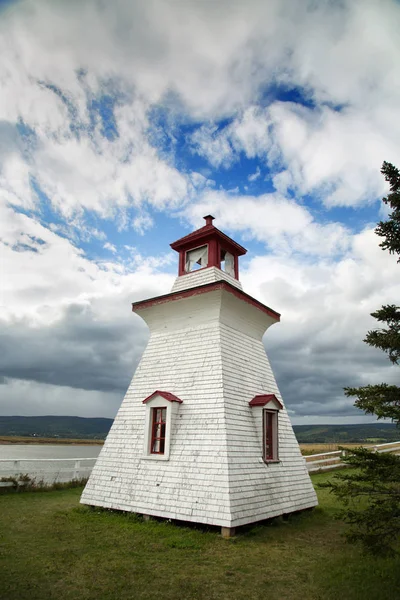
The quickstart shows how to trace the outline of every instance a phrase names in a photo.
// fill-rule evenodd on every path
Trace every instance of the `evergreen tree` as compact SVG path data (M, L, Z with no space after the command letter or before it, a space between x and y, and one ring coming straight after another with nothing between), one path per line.
M347 534L349 541L360 541L366 550L376 553L385 554L394 552L400 533L400 457L389 453L385 454L375 453L365 449L347 450L346 462L356 469L336 475L333 481L323 486L330 488L346 507L340 515L351 526ZM389 418L400 426L400 387L382 383L356 388L345 388L345 394L356 398L355 406L379 418ZM383 202L390 206L391 211L387 220L378 223L375 233L384 239L379 246L393 254L398 254L400 263L400 171L390 163L384 162L381 171L390 185L390 192ZM385 352L393 365L399 365L400 357L400 306L385 305L371 315L387 327L369 331L364 341L369 345L380 349Z
M389 215L388 220L379 222L375 231L376 234L384 239L380 245L384 249L388 249L389 253L399 255L398 263L400 260L400 171L390 163L384 161L381 171L390 186L390 192L387 197L383 198L383 202L390 207L392 211Z

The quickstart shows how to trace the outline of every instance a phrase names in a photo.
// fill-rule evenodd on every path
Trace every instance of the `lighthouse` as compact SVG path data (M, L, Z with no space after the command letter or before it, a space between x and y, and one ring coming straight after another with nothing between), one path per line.
M262 337L269 327L280 320L280 314L244 292L239 279L239 260L247 250L214 226L212 215L206 215L204 226L170 245L179 254L178 275L170 293L133 303L132 310L146 322L150 331L150 339L81 497L82 504L133 512L145 515L220 526L223 537L230 537L239 526L313 507L317 504L316 495L264 348Z

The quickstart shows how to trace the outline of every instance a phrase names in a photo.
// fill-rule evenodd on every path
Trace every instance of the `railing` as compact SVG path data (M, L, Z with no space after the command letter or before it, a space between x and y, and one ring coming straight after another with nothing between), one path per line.
M73 479L78 479L89 476L96 460L96 457L84 458L24 459L0 459L0 477L15 477L26 473L30 476L48 483L69 481ZM344 464L341 459L346 455L346 450L341 450L305 456L305 459L309 473L331 470L339 468L343 468ZM371 451L380 453L391 452L395 454L400 454L400 441L370 446L363 446ZM56 463L69 463L74 463L66 468L50 468L56 467ZM94 463L86 467L80 464L91 461ZM2 467L4 463L9 463L11 467L4 469ZM5 482L0 482L0 487L4 486ZM50 467L42 469L41 465ZM24 468L25 463L28 463L27 468ZM63 476L68 473L68 477ZM30 465L35 468L29 468Z
M346 465L341 461L346 455L346 449L342 450L334 451L319 454L309 455L305 457L306 462L309 473L331 470L338 468L342 468ZM370 446L362 446L373 452L377 452L382 453L391 452L395 454L400 454L400 441L392 442Z
M89 477L97 457L84 458L69 458L39 459L33 458L27 459L23 458L19 459L0 459L0 478L5 477L17 477L22 474L28 474L29 476L45 483L64 482L74 479L79 479ZM57 468L57 463L72 463L63 468ZM92 460L92 464L87 466L81 464ZM6 462L11 466L4 468L2 467ZM0 482L0 486L4 488L1 484L7 482Z

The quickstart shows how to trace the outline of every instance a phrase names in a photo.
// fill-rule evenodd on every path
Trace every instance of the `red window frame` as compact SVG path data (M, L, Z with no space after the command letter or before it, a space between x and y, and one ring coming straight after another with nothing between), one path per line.
M264 461L277 460L277 420L278 418L277 411L265 410L264 408L263 413L263 457Z
M151 430L151 437L150 454L159 454L163 455L165 453L166 427L167 407L152 407Z

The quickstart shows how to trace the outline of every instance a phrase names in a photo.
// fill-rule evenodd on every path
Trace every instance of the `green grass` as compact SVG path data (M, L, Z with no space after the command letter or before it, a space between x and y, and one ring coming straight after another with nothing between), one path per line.
M327 490L319 490L320 507L313 511L294 516L287 522L278 519L267 525L253 526L230 540L221 539L216 530L195 529L157 521L144 522L137 516L104 511L93 511L78 504L81 489L4 495L0 497L0 598L5 600L68 599L74 600L177 599L309 600L393 600L400 597L400 558L384 559L364 556L358 547L349 546L342 537L343 525L334 519L335 501ZM314 483L324 481L333 475L321 474L313 476Z

